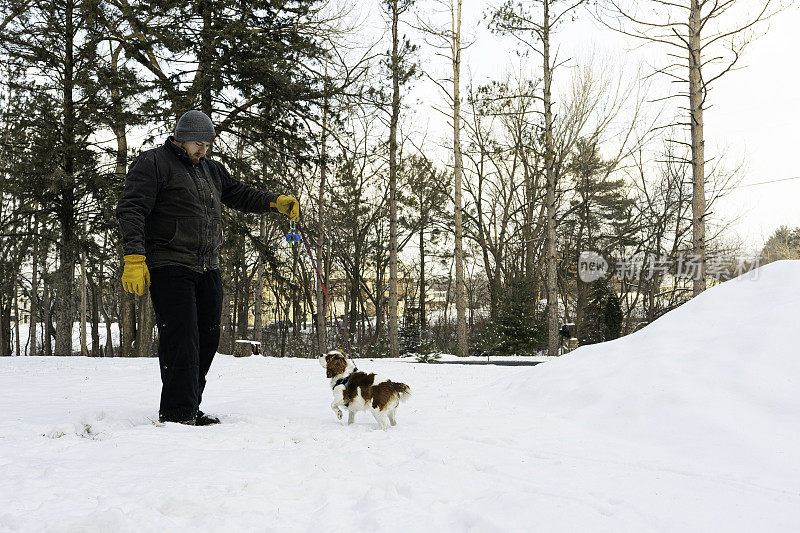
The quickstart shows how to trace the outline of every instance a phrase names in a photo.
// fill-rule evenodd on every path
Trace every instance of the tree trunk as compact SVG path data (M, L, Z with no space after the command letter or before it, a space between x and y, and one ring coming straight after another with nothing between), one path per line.
M81 356L85 357L89 355L87 343L87 318L88 312L87 289L86 263L84 254L81 252L80 259L81 274L80 281L81 300L80 321L80 342Z
M553 164L554 154L553 121L551 106L551 95L552 69L550 63L550 25L549 14L550 0L543 0L543 25L544 99L545 127L545 162L547 183L546 192L547 223L546 252L548 315L548 356L558 356L560 340L559 327L557 273L557 263L555 242L556 236L555 219L556 215L555 196L556 179Z
M11 311L12 303L7 294L2 294L0 297L0 356L6 357L12 355L11 342L11 328L10 324L11 320Z
M38 215L34 215L33 228L33 232L34 238L33 242L30 302L29 341L28 355L37 355L37 323L43 315L41 311L41 303L38 297L38 272L40 259L38 231L39 225L39 220ZM35 204L34 209L39 208Z
M100 354L106 357L114 357L114 352L112 334L112 321L104 306L102 292L99 291L98 298L100 303L99 308L104 320L106 328L106 340L104 353Z
M237 328L238 324L237 320L237 316L239 309L239 288L240 286L237 267L234 263L233 268L234 275L233 286L233 303L231 307L230 326L229 346L228 347L230 355L235 353L235 341L237 337Z
M43 350L45 356L52 356L52 345L50 332L52 328L52 321L50 299L49 277L47 274L47 258L49 245L43 240L44 249L41 255L42 291L42 303L43 331L42 335L43 341Z
M56 295L54 306L56 329L56 337L54 351L54 355L61 356L67 356L72 355L72 333L74 318L74 306L73 302L74 292L74 255L70 249L72 245L73 238L72 221L65 216L61 221L62 227L59 267L55 273L56 285ZM72 196L69 192L64 191L64 196Z
M17 286L15 282L14 286L13 297L14 305L15 321L14 334L15 356L18 357L21 355L20 346L20 330L19 325L21 317L20 315Z
M453 16L453 32L452 53L453 75L453 124L454 146L454 172L455 192L454 196L455 206L454 210L455 220L455 251L456 285L457 337L457 355L463 357L468 356L468 349L466 315L466 291L463 253L462 202L462 157L460 139L460 58L461 0L456 0Z
M425 248L424 231L426 225L424 215L421 219L420 227L419 246L420 267L419 290L419 312L420 322L419 326L421 339L427 328L426 303L425 259ZM420 198L420 206L422 206L422 198Z
M495 266L493 270L489 255L489 247L487 241L488 230L484 227L483 200L483 194L484 168L486 156L486 149L481 143L480 148L480 161L478 166L477 179L477 199L476 203L477 215L477 222L479 226L477 234L478 238L478 243L482 254L487 281L490 303L490 319L495 320L498 315L498 299L500 290L499 283L499 262L495 260Z
M323 266L323 248L325 224L324 198L327 168L327 161L326 157L328 101L327 90L327 53L325 63L325 93L323 103L323 122L322 127L320 181L318 200L318 223L316 255L318 273L313 274L315 275L326 272ZM327 353L326 318L327 307L321 284L321 280L315 277L317 343L319 353Z
M452 302L452 285L453 279L452 272L454 265L452 263L450 269L448 273L446 289L445 294L445 307L443 315L443 322L449 326L449 318L450 306ZM449 338L449 332L448 335Z
M111 357L115 356L113 343L112 332L112 323L110 318L108 315L104 315L104 317L106 328L106 337L105 352L103 355L106 357Z
M348 330L349 334L349 341L353 346L357 337L357 330L359 321L358 308L360 288L360 272L359 268L360 260L360 246L356 242L355 251L353 258L351 273L350 302L350 322Z
M362 295L360 302L361 317L362 317L361 325L359 331L359 342L360 344L364 343L371 333L371 324L367 310L367 298L363 294L366 290L361 293Z
M134 357L134 343L136 336L136 301L134 295L121 291L121 297L119 313L120 346L118 354L122 357ZM126 175L127 165L127 153L128 149L126 131L126 125L120 118L122 114L122 103L119 91L112 87L112 100L115 112L111 127L116 139L117 145L114 174L118 183L123 183ZM118 67L118 59L122 46L115 49L111 56L112 70L116 71ZM109 352L107 347L107 356L113 355L113 349ZM108 340L106 346L113 346ZM113 282L119 284L118 279Z
M249 318L248 314L249 294L249 281L250 279L246 270L246 264L241 263L241 271L240 282L237 288L237 310L236 315L237 319L236 326L236 338L244 340L248 338L248 326Z
M292 246L292 259L293 279L295 284L292 290L292 319L293 325L292 334L294 339L298 339L300 335L301 322L301 299L302 281L298 273L299 263L300 259L299 254L301 244L299 245Z
M230 296L223 291L221 321L221 334L220 347L224 347L229 355L233 353L230 349L231 342L230 339L233 335L231 324L231 311ZM223 286L224 284L224 277L223 279Z
M55 310L57 327L55 355L72 355L72 330L74 313L75 226L74 170L75 158L75 125L73 92L75 83L74 76L74 28L73 23L74 1L67 0L65 12L65 28L63 88L63 133L64 155L63 177L59 177L59 196L58 217L60 228L59 266L57 274Z
M214 57L214 40L211 34L213 21L212 20L212 9L211 2L202 1L198 3L198 9L203 21L203 26L200 32L200 46L197 71L198 81L197 79L198 90L200 94L200 105L201 111L212 118L213 108L211 77L212 75L211 70Z
M147 357L155 355L153 352L153 338L154 314L149 293L147 290L144 295L138 298L139 323L138 324L136 339L136 357Z
M135 295L121 290L120 319L121 339L120 356L125 357L136 357L134 347L137 333L136 308Z
M98 268L97 281L89 284L92 291L92 303L93 307L92 314L92 357L103 357L103 350L99 338L100 314L102 314L106 324L107 333L106 346L106 351L109 352L108 347L111 346L110 355L113 355L113 345L110 341L110 321L103 308L103 296L102 291L104 276L104 266L102 261ZM108 250L109 230L105 230L102 248L102 253L106 253Z
M533 175L533 171L527 163L527 155L522 155L524 175L525 205L524 213L525 217L523 229L523 234L525 255L524 270L526 281L529 287L534 287L536 284L535 262L533 240L534 198ZM522 151L526 149L522 145L522 136L520 136L520 147Z
M284 306L279 296L286 294L283 291L279 290L276 297L278 313L278 327L280 330L280 349L279 356L283 358L286 356L286 348L288 333L288 319L289 315L288 310L288 306Z
M92 357L101 357L101 350L99 332L99 324L100 320L99 307L99 284L90 284L92 296L92 307L91 330L91 337L92 341L91 354Z
M259 253L256 265L257 271L257 290L254 303L254 325L253 340L257 340L261 342L262 352L266 345L266 339L264 333L262 314L263 310L264 272L264 267L262 255L263 254ZM259 227L259 240L261 243L265 242L266 230L266 215L261 215Z
M689 27L689 87L693 189L692 209L693 223L693 249L694 259L699 264L693 282L693 295L697 296L706 289L705 272L705 214L706 210L704 170L703 98L701 68L701 43L700 36L702 27L701 20L701 9L699 0L691 0Z
M379 343L385 327L384 289L385 269L386 265L382 255L379 252L376 256L376 275L375 292L376 324L374 336L375 343Z
M398 325L398 256L397 199L396 190L397 168L397 127L400 109L399 81L400 69L398 48L399 44L398 26L399 22L399 11L398 0L394 0L392 6L392 53L391 57L392 77L392 109L390 125L389 156L390 230L390 267L388 320L389 324L390 352L390 357L399 358Z

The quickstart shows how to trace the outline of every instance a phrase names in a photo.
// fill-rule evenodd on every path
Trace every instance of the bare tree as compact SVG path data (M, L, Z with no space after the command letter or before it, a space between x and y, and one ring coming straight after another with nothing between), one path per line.
M325 271L322 261L324 260L325 208L324 199L328 164L327 159L328 117L329 110L328 85L328 55L326 54L325 60L324 83L323 112L320 145L320 178L317 209L318 225L316 253L320 274ZM327 332L326 317L327 303L324 297L322 286L322 280L315 278L316 321L318 352L327 353Z
M468 355L466 313L466 289L462 237L462 200L461 196L462 170L462 156L460 134L460 91L461 45L461 0L455 0L451 3L452 23L452 46L451 51L453 74L453 125L454 147L454 184L455 246L456 286L457 334L457 355L464 357Z
M432 38L432 46L439 51L435 54L449 62L452 70L452 77L448 80L437 80L428 74L428 76L445 94L449 104L449 109L445 111L439 110L452 121L453 141L453 158L454 244L456 311L456 333L457 341L456 354L461 357L468 355L468 335L466 311L466 286L464 264L464 250L463 241L464 235L462 190L463 180L463 156L461 144L461 103L460 90L461 52L470 45L462 42L462 29L461 0L439 0L438 4L448 16L450 22L442 26L426 21L419 21L420 27L427 37ZM449 89L443 82L451 81Z
M399 357L398 325L398 250L397 191L398 149L397 134L400 111L400 86L408 81L414 74L414 65L409 63L408 55L414 51L414 47L405 39L401 42L399 31L400 16L412 6L414 0L386 0L386 4L391 20L391 31L392 47L389 59L389 66L392 82L391 112L389 138L389 184L390 206L390 259L389 306L388 313L390 348L390 357Z
M790 228L786 225L782 225L774 231L772 235L768 238L763 247L761 253L762 264L766 264L774 261L783 260L796 260L800 259L800 228Z
M466 187L471 202L466 210L467 218L467 236L476 242L483 260L490 299L490 316L496 319L498 302L502 291L502 284L508 273L506 262L511 250L518 251L527 259L530 255L527 251L534 248L529 224L531 218L526 207L534 207L533 193L541 200L540 191L534 192L532 186L540 173L529 167L529 158L536 158L537 149L530 141L529 136L536 137L537 129L529 115L535 99L527 82L515 87L510 81L476 89L470 84L467 99L469 107L466 117L467 148L465 154L469 163ZM521 225L518 216L521 212L524 216ZM519 193L524 190L524 197Z
M542 9L528 9L525 5L507 2L494 12L492 18L492 25L495 30L502 33L511 33L542 56L543 92L542 96L544 120L544 165L547 182L545 199L547 220L546 224L546 281L548 300L548 355L553 356L558 355L560 338L558 332L559 328L556 241L556 187L557 173L556 169L552 91L553 73L558 64L551 55L551 37L561 22L570 17L585 0L539 0L531 2ZM531 35L535 38L532 42L528 39Z
M668 97L688 98L688 108L682 107L687 121L679 123L690 128L690 142L675 141L689 146L691 150L692 184L692 251L699 265L699 271L693 281L693 294L697 295L706 289L705 263L707 250L706 221L708 210L706 191L704 113L712 85L724 75L735 69L746 47L755 37L755 29L791 2L782 0L653 0L634 2L627 0L606 0L598 5L598 17L607 27L629 36L668 47L669 64L656 71L687 88Z

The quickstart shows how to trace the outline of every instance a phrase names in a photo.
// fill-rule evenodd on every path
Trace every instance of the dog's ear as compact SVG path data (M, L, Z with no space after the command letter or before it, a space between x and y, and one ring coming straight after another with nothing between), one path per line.
M337 375L345 371L347 367L347 361L342 355L338 354L331 354L326 358L328 359L327 366L327 371L326 373L327 377L332 378Z

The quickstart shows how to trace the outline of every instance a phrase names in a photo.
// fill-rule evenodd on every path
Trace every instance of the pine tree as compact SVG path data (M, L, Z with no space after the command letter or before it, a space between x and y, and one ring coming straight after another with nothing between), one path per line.
M608 341L619 338L622 332L623 314L619 298L615 292L610 291L605 300L603 310L604 340Z
M574 198L570 203L570 210L562 226L565 241L572 243L571 253L566 255L562 270L567 279L576 281L576 321L579 339L597 339L597 326L589 315L599 311L591 306L589 299L595 296L599 281L585 283L577 277L578 256L584 251L595 251L608 258L613 251L622 249L631 242L635 226L632 214L633 200L626 196L624 179L609 179L609 173L612 166L609 162L603 161L596 143L586 139L578 139L567 169L574 181ZM584 327L591 328L591 332L583 332Z
M324 63L321 23L313 21L320 4L317 0L289 0L281 2L258 0L245 4L235 4L222 0L180 0L168 3L151 0L122 3L121 13L126 23L110 28L125 46L125 53L146 70L148 79L157 89L145 106L154 116L163 119L167 130L171 130L175 119L187 110L197 108L213 118L217 133L236 136L271 156L261 161L305 161L309 150L307 122L317 120L317 107L323 97L321 77L309 67ZM218 154L224 159L234 156L234 150ZM337 94L341 89L334 87L327 92Z
M608 341L620 337L623 317L618 296L610 289L608 279L600 279L590 284L587 304L583 316L582 322L578 331L578 340L581 345Z
M27 9L10 19L0 37L0 47L11 65L20 72L11 87L21 95L12 116L19 117L15 125L18 155L16 164L10 171L6 185L24 205L40 202L44 222L58 228L58 269L56 276L55 320L57 325L55 355L72 354L72 324L75 317L75 267L81 246L80 225L89 219L100 183L96 152L92 147L92 136L98 130L97 95L99 90L96 72L98 43L101 33L98 28L96 4L90 1L74 0L32 1Z
M482 350L489 355L499 356L514 355L535 355L541 350L547 348L548 337L546 309L541 305L537 297L536 287L532 286L523 275L518 275L505 283L506 291L502 294L497 318L490 321L481 337L480 345Z

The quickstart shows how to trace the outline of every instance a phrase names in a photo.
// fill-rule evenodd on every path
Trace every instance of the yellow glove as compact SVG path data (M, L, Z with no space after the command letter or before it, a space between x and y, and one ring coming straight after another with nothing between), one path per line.
M145 262L145 255L124 255L124 269L122 277L122 281L124 290L130 293L134 293L138 295L142 296L150 283L150 276L148 268Z
M273 204L272 202L270 207L275 207L280 212L286 215L296 222L299 222L299 202L293 197L284 195L280 195Z

